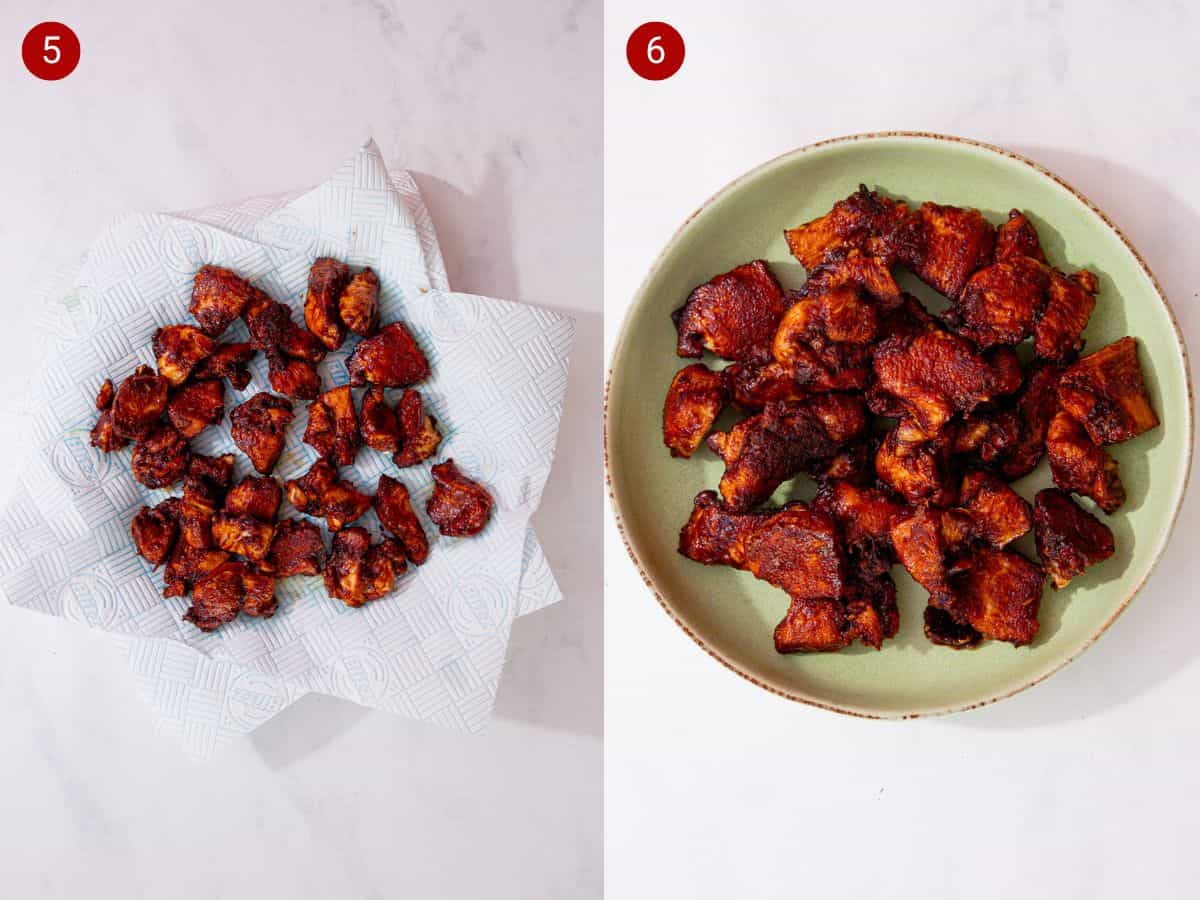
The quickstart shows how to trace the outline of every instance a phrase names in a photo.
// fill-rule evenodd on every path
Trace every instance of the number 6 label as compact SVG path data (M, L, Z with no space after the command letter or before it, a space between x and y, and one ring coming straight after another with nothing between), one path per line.
M661 22L647 22L635 29L628 39L626 49L627 60L632 70L642 78L654 81L664 80L674 75L683 64L685 53L684 41L678 31L669 24Z
M80 57L80 44L78 38L71 28L60 22L44 22L37 25L28 32L22 43L22 59L27 69L37 78L50 81L59 80L71 74L78 65Z

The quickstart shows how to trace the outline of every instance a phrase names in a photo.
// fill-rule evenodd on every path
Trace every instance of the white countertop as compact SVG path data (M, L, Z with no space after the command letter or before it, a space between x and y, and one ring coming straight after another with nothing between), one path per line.
M322 180L370 135L390 162L413 169L439 230L452 286L571 311L579 325L557 460L535 523L566 600L516 623L493 725L476 739L325 697L308 697L206 764L189 763L171 738L159 736L117 649L106 636L60 620L0 605L0 892L9 897L598 897L601 890L601 575L600 546L601 238L600 5L596 3L416 4L371 0L345 4L303 0L269 5L217 0L199 5L20 1L0 6L0 43L9 48L0 69L1 172L0 268L5 274L5 331L19 335L38 314L29 293L47 272L77 257L106 223L123 212L179 209L302 187ZM13 50L30 27L50 17L68 23L80 37L83 61L59 84L35 81ZM10 410L0 415L0 501L12 490L24 423ZM17 339L0 360L0 391L10 399L27 384L30 350Z
M606 512L606 887L611 897L751 898L793 896L869 896L874 898L1181 897L1192 883L1200 780L1200 641L1196 638L1200 505L1193 495L1185 505L1174 540L1151 581L1108 635L1074 663L1035 689L979 711L926 721L883 723L841 717L771 696L716 664L660 610L634 570ZM628 301L668 237L701 202L740 173L797 146L836 135L891 129L941 131L1001 144L1043 163L1104 208L1140 250L1162 283L1194 348L1200 345L1200 253L1200 80L1195 57L1200 21L1187 5L961 3L747 4L662 0L651 13L681 31L688 53L679 75L655 85L635 77L622 62L626 37L651 14L633 0L608 0L606 24L606 344L610 350Z

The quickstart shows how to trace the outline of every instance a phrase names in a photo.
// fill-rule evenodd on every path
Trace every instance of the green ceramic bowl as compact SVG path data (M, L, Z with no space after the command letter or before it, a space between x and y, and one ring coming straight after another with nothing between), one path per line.
M765 164L728 185L688 220L665 247L628 311L611 363L606 406L606 460L615 515L633 560L665 610L713 657L767 690L839 712L890 718L954 712L1004 698L1049 676L1096 640L1142 587L1166 546L1188 479L1193 431L1187 354L1175 319L1153 276L1132 246L1102 212L1056 176L1010 152L962 139L925 134L891 133L840 138L803 148ZM1019 649L993 640L970 652L932 646L921 632L925 592L894 566L902 617L899 634L879 651L856 646L841 653L777 655L772 630L787 608L787 596L744 572L693 563L677 553L678 532L698 491L715 487L724 467L706 447L689 460L672 460L661 440L661 408L673 372L689 362L674 354L675 335L670 316L694 286L749 259L765 258L787 288L802 284L805 272L788 253L782 230L821 215L862 182L895 197L977 207L998 224L1012 207L1026 211L1037 226L1050 262L1066 271L1085 267L1100 276L1100 297L1085 336L1092 349L1128 334L1136 336L1152 402L1163 424L1153 431L1113 448L1129 498L1108 523L1116 535L1116 554L1061 591L1045 591L1039 636L1031 646ZM1051 481L1045 462L1015 486L1027 499ZM814 487L802 477L780 489L776 501L810 497ZM901 284L930 304L931 292L905 274ZM1033 557L1030 535L1017 546ZM728 427L737 417L727 412L717 427Z

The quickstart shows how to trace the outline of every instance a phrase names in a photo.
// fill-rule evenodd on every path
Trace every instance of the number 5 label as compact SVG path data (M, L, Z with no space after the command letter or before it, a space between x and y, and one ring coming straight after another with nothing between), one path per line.
M51 81L60 80L71 74L78 65L80 57L80 43L74 31L63 23L55 22L44 22L37 25L28 32L22 43L22 59L27 69L39 79Z
M627 60L632 70L641 77L648 80L659 81L669 78L678 72L684 61L685 47L682 37L674 27L664 22L647 22L635 29L628 39L626 49Z

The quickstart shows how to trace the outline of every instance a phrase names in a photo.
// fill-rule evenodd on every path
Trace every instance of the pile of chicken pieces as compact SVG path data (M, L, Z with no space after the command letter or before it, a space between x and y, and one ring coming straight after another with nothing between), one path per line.
M152 339L157 370L143 364L118 386L106 379L95 402L100 415L91 433L91 445L108 453L132 444L131 472L147 488L162 489L182 483L182 494L139 509L130 526L136 549L155 569L165 564L163 597L192 595L184 619L209 632L239 616L268 617L276 612L275 579L322 575L329 596L355 608L388 595L409 564L422 565L429 553L428 541L404 484L384 473L371 497L340 478L338 467L352 466L362 445L391 455L399 469L415 465L435 455L442 437L415 384L427 377L431 367L404 323L379 324L379 280L369 267L352 276L347 264L323 257L311 266L301 327L286 306L228 269L205 265L196 273L189 310L197 325L175 324L159 328ZM490 494L448 459L431 467L435 485L425 511L444 536L472 536L483 529L494 505ZM224 380L241 392L251 383L249 364L260 350L266 355L271 392L260 391L230 411L231 438L259 474L234 482L235 455L212 457L190 451L189 441L225 417ZM284 449L286 431L294 417L293 400L310 401L304 439L320 456L306 474L281 486L272 473ZM350 383L323 391L316 364L346 341L348 331L360 337L347 362ZM329 553L320 528L311 518L278 518L284 493L299 513L322 520L333 538ZM350 526L374 505L386 536L376 543L364 527ZM241 317L251 340L222 343L220 337ZM403 388L399 401L390 405L386 391ZM352 387L366 387L357 410Z
M929 593L923 631L934 644L967 649L988 638L1024 645L1034 640L1046 574L1057 589L1115 552L1112 531L1070 495L1084 496L1109 515L1125 500L1116 462L1104 448L1156 427L1133 338L1125 337L1082 358L1083 334L1095 304L1098 280L1086 270L1068 275L1048 265L1033 223L1017 209L997 229L978 210L926 203L915 209L862 187L822 217L784 232L790 251L809 273L801 290L786 293L763 260L748 262L696 288L674 315L680 357L699 358L706 352L732 363L719 371L699 362L675 373L662 414L664 441L673 456L689 458L704 441L726 466L717 490L699 493L680 537L680 552L694 561L740 568L788 593L790 607L774 633L777 652L841 650L857 640L876 649L899 629L899 615L890 567L897 562ZM892 272L899 264L946 298L950 306L937 317L899 287ZM819 485L813 502L760 509L781 484L803 472ZM1008 483L1033 471L1045 453L1055 487L1038 492L1031 507ZM747 416L727 431L708 433L730 402ZM1040 563L1009 546L1032 529ZM1022 343L1032 352L1024 364L1015 350Z

